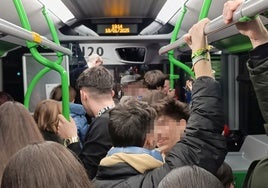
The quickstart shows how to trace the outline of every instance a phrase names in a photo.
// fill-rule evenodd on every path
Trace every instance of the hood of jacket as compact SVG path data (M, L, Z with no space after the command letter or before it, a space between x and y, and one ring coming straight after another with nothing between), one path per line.
M120 153L116 153L112 155L104 158L103 158L100 163L100 166L111 166L115 165L119 163L126 163L130 166L136 170L140 173L143 174L145 171L154 169L163 165L163 162L162 162L147 154L138 154Z
M85 109L84 109L83 105L74 103L70 103L70 112L77 115L85 115L86 113Z

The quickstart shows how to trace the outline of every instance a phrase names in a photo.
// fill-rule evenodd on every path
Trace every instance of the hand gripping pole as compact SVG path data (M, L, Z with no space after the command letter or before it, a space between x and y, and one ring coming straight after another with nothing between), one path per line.
M208 35L216 32L229 27L240 21L240 19L247 17L253 17L258 14L262 13L268 10L268 5L267 0L249 0L247 1L246 1L242 4L240 6L234 13L233 17L233 21L231 23L227 24L224 23L224 20L222 15L214 19L208 24L207 25L204 30L205 35ZM184 45L186 43L185 42L182 36L181 38L170 44L162 47L159 50L159 55L163 55L164 54L171 50Z

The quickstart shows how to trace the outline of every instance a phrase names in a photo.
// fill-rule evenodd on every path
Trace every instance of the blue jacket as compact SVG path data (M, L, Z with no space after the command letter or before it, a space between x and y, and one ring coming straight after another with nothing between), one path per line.
M71 116L74 120L76 124L79 138L82 144L83 144L85 140L86 134L89 128L89 124L88 124L86 116L86 112L84 108L81 104L71 103L70 104L70 114Z

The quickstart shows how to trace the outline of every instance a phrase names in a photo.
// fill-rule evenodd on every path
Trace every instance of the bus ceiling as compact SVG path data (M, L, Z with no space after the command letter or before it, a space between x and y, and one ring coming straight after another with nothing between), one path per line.
M178 38L182 37L187 32L190 27L198 21L199 15L203 1L191 0L186 1L170 0L129 0L125 1L117 0L81 0L77 1L67 0L57 0L51 1L43 0L31 1L31 3L27 0L21 0L24 6L30 22L33 31L50 39L52 38L44 17L42 13L42 7L46 7L56 27L59 37L61 43L75 41L80 42L97 43L109 43L109 41L122 43L145 41L149 43L151 41L168 44L172 36L172 32L180 14L181 8L185 3L186 11L185 16L178 34ZM209 37L210 42L219 49L228 49L229 52L244 51L249 50L248 41L242 38L243 45L237 46L237 40L241 41L241 36L237 36L236 28L232 27L216 32ZM0 18L18 26L21 26L13 1L7 0L2 0L0 8ZM5 33L1 33L0 38L1 44L10 44L9 46L1 45L1 55L18 46L25 46L25 41L14 37ZM212 20L220 16L223 8L224 1L212 1L208 14L208 18ZM268 19L263 17L264 24L268 24Z

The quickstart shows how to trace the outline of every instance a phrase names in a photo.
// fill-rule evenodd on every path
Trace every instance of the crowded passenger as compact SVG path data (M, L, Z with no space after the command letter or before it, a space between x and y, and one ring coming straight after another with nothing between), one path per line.
M147 93L145 93L147 94L142 97L142 101L146 101L148 104L152 104L156 103L160 100L165 98L166 96L166 94L159 90L155 90Z
M165 81L166 77L166 76L162 71L158 70L149 70L151 71L147 71L144 75L144 82L145 86L149 89L147 90L155 90L159 89L159 90L163 88L164 86Z
M189 117L189 106L185 103L179 101L168 95L168 96L159 90L154 90L156 91L149 92L148 95L144 96L142 100L145 101L153 107L154 107L157 113L158 117L154 124L154 129L156 137L156 145L159 151L164 155L173 147L180 138L184 131L186 126L186 121Z
M112 146L110 135L108 131L109 112L115 105L113 98L113 77L109 70L101 66L95 66L84 71L79 77L77 81L77 84L80 90L81 98L82 103L88 115L94 118L89 126L89 129L86 135L85 141L81 150L80 145L79 139L77 133L77 128L74 121L68 122L62 115L58 115L60 119L58 129L58 133L62 138L67 140L68 148L75 152L83 163L86 169L90 179L94 179L100 160L105 157L108 151Z
M121 87L122 97L121 95L120 101L130 97L133 97L138 99L142 99L143 95L145 94L147 90L144 86L143 83L143 79L141 75L137 74L129 74L123 76L120 81Z
M158 102L152 103L152 108L153 106L156 111L158 116L154 123L156 138L156 143L157 147L161 152L162 154L166 155L171 149L180 139L183 134L186 127L186 121L188 120L189 116L189 109L188 105L173 98L167 96L163 99L156 101Z
M191 95L192 87L194 80L192 79L188 79L190 80L186 80L185 87L184 86L185 92L185 102L189 104L190 104L191 100Z
M68 149L73 150L74 154L58 143L50 142L44 142L35 122L26 109L20 104L16 102L10 102L0 103L0 144L2 148L0 154L1 163L0 174L1 188L30 187L78 187L92 187L88 178L93 179L94 187L155 187L164 188L181 187L186 188L203 187L234 188L231 168L223 162L227 151L225 140L222 134L224 122L220 89L219 84L215 81L211 65L207 39L204 35L204 29L209 20L203 19L193 26L185 36L185 40L191 49L193 54L192 63L196 78L195 82L190 87L192 103L190 113L186 105L167 97L160 95L156 92L147 99L143 96L141 97L149 103L131 98L123 99L116 107L113 98L113 77L107 69L99 65L103 63L102 59L95 59L93 64L87 64L89 68L80 75L77 81L81 96L84 112L95 118L81 136L79 132L79 126L75 119L68 122L61 114L61 109L58 104L49 100L42 101L37 105L34 117L46 140L52 140L49 133L53 132L56 141L61 142L57 137L56 133L66 142ZM268 133L268 91L267 87L268 71L268 60L267 56L268 42L268 32L258 16L249 21L235 24L241 34L248 36L254 49L250 51L250 58L247 65L254 88L256 92L260 108L265 121L265 125ZM252 170L248 173L244 187L260 188L267 184L268 170L267 166L268 162L268 158L255 162ZM161 88L167 96L169 90L166 84L163 80L168 80L157 69L144 76L146 85L149 90L156 90ZM239 0L225 2L223 13L226 25L232 21L233 13L243 1ZM86 171L75 157L77 155L85 167ZM187 125L183 125L182 119L187 120ZM54 114L46 116L46 111ZM153 137L156 131L158 138ZM136 95L139 100L142 95Z
M16 153L20 149L31 143L42 141L44 140L32 116L29 112L21 103L8 101L0 106L0 143L1 147L0 152L0 179L1 181L2 174L5 167L12 155Z
M249 59L247 65L252 83L257 96L258 101L262 115L266 123L268 122L268 90L265 88L267 87L268 63L267 59L268 33L259 16L258 16L250 21L237 23L236 26L240 33L248 37L249 38L253 48L249 53ZM228 1L224 6L223 14L225 23L230 23L233 17L233 13L239 6L244 0L236 0L234 1Z
M92 68L91 67L103 65L103 61L102 57L97 54L92 54L86 58L86 64L81 67L76 68L71 71L70 74L70 84L73 88L78 89L76 88L77 84L77 80L79 76L82 72L88 68ZM77 103L81 103L80 94L81 93L77 93L75 102Z
M62 85L60 85L62 84L58 85L52 89L50 93L49 98L57 101L62 101ZM77 94L75 89L71 86L69 86L69 102L73 103L75 100L76 94Z
M57 143L49 141L45 141L47 142L42 142L31 144L25 147L20 150L13 156L11 158L4 171L2 181L1 188L69 188L90 188L91 184L87 176L87 174L83 166L71 152L63 146Z
M261 20L259 16L256 17L246 22L237 23L236 26L239 32L249 38L253 48L249 53L249 59L247 63L247 67L249 71L250 76L257 98L260 109L263 117L266 124L264 126L268 133L268 91L267 87L268 83L268 60L267 56L268 42L268 32ZM266 156L264 159L260 160L253 161L248 170L243 187L246 188L261 188L268 184L267 174L268 168L268 161ZM225 3L223 13L223 17L226 24L232 22L234 10L235 12L244 0L236 0L234 1L229 1Z
M0 91L0 106L5 102L10 101L14 101L14 99L9 93L2 91Z
M176 99L176 96L175 89L171 89L170 86L170 80L169 75L166 75L165 78L164 85L161 90L165 95L167 95L171 97L175 97Z
M234 188L234 177L232 169L226 162L223 162L223 163L220 167L215 175L222 183L224 186L224 188Z
M212 74L211 64L209 59L202 58L198 61L192 63L197 79L193 86L192 105L190 114L185 131L180 141L175 144L165 158L165 162L155 148L155 140L153 136L153 130L156 111L146 103L137 100L131 99L119 104L110 111L109 131L111 136L114 147L109 151L106 157L101 160L94 183L95 187L157 187L159 183L172 169L187 165L197 165L207 170L212 173L215 173L223 161L227 152L225 139L221 134L224 122L220 89L218 82L213 79ZM208 19L204 19L191 28L186 38L187 42L194 52L200 49L206 48L207 44L206 38L203 34L204 27L208 23Z
M158 187L159 188L224 188L224 187L220 181L212 174L206 170L200 167L193 165L195 166L185 166L174 169L169 173L167 175L160 183Z
M86 134L88 130L89 126L88 121L86 116L86 112L83 106L84 105L74 103L76 96L77 93L73 87L69 86L69 102L70 115L73 119L74 120L77 127L78 135L81 143L81 147L85 140ZM62 101L62 87L63 86L59 85L52 89L52 90L50 94L50 99L56 100L58 101Z
M155 90L159 90L163 92L164 94L169 96L171 97L175 97L175 90L170 88L170 83L169 76L163 73L162 71L158 70L151 70L147 72L146 72L144 76L144 84L147 89L151 92Z
M37 125L41 132L45 140L57 142L63 144L63 140L57 135L57 129L59 120L58 115L63 113L62 112L62 106L60 102L54 100L49 99L41 101L36 105L33 117L37 124Z

